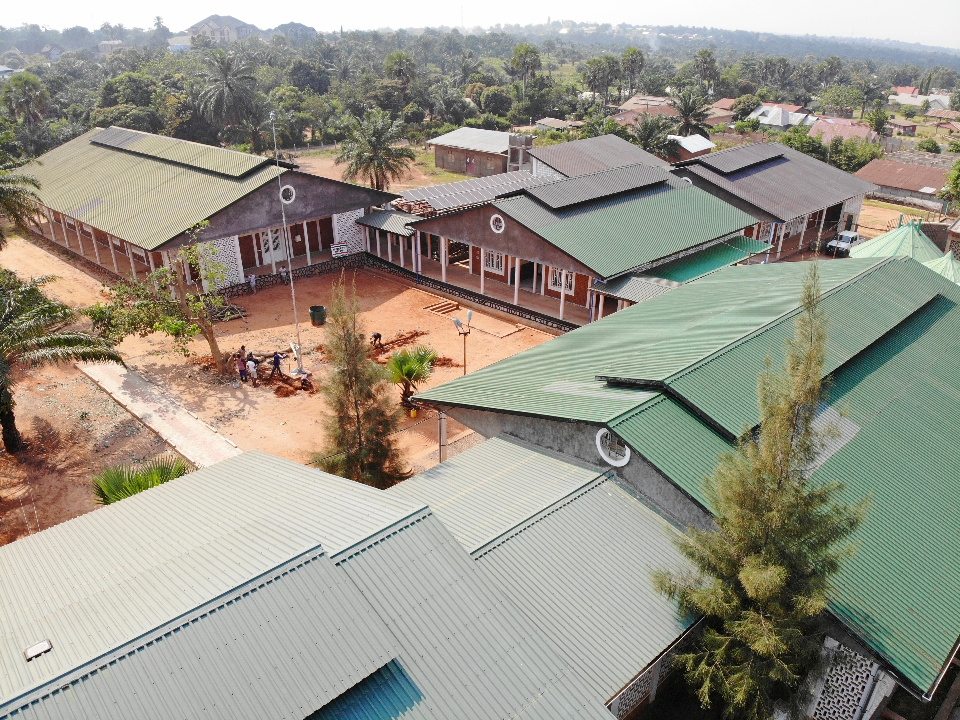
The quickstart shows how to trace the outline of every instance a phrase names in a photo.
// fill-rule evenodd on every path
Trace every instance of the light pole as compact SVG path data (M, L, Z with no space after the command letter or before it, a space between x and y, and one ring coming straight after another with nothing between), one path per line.
M466 375L466 356L467 338L471 332L471 323L473 314L473 310L468 310L466 316L467 320L466 325L458 318L453 318L453 322L459 334L463 339L463 375Z
M307 374L303 368L302 355L302 345L292 270L292 260L291 245L285 211L286 205L293 202L296 196L295 188L282 185L279 160L279 156L275 124L276 112L270 111L270 118L275 154L275 161L278 172L277 176L282 222L282 237L286 262L286 270L289 280L296 336L296 346L293 350L297 361L296 375L302 376Z

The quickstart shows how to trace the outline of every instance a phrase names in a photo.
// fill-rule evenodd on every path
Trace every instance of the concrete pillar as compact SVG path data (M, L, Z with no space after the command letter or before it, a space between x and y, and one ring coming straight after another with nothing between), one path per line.
M598 319L602 319L604 311L604 304L605 294L600 292L599 296Z
M445 413L441 411L439 414L439 429L438 433L439 441L439 461L442 462L446 460L447 456L447 417Z
M308 231L307 222L303 220L302 224L303 236L303 240L306 246L306 250L307 264L312 266L312 261ZM369 250L369 232L367 236L368 245L367 250Z
M511 266L512 256L506 254L505 259L505 268L506 272L507 284L509 287L511 284Z
M91 230L91 239L97 264L102 265L99 252L98 245L96 238L96 232L93 230Z
M404 249L405 239L402 235L397 235L399 243L400 259L400 267L404 267Z
M110 250L113 267L115 272L119 274L118 264L116 259L116 255L113 236L107 235L108 242L108 246Z
M271 268L272 273L277 273L276 264L276 253L274 248L275 242L274 244L275 237L273 228L267 229L267 238L270 250Z
M134 281L138 281L138 277L129 243L125 243L126 255L130 264L131 274Z
M521 264L520 258L514 258L514 286L513 305L519 305L520 270Z
M485 250L481 245L480 250L480 294L483 295L485 294Z
M392 244L391 233L387 232L386 235L388 255L388 261L392 263L393 262L392 257Z
M449 240L444 237L440 237L440 250L441 272L441 278L443 282L447 282L447 270L449 255Z
M60 216L60 223L63 234L65 246L69 249L72 249L67 231L66 216L61 213Z
M468 250L469 273L473 274L474 270L473 249L473 245L467 244ZM481 256L482 254L482 248L481 250ZM481 260L482 263L482 257Z
M532 278L531 283L531 292L535 294L536 292L537 271L539 263L536 261L534 261L534 265Z
M564 320L565 296L566 296L565 287L567 274L567 270L562 270L560 280L560 298L559 319Z
M76 239L78 243L80 256L84 256L85 255L80 228L80 222L74 218L74 226Z
M544 265L541 265L541 271L540 294L545 296L546 278L548 266Z
M44 214L47 219L48 224L50 231L50 239L55 241L55 235L52 218L52 214L49 208L44 206Z
M785 236L786 227L786 223L782 223L780 228L779 237L777 248L777 257L780 257L782 250L783 241Z
M376 238L376 253L378 257L381 257L381 242L380 231L376 229L373 230Z
M824 227L827 208L824 208L821 212L821 220L819 226L817 235L816 250L819 253L821 247L821 243L822 235Z
M798 250L800 250L804 241L805 237L805 233L807 228L809 224L810 214L807 214L804 219L803 229L801 233L798 242Z

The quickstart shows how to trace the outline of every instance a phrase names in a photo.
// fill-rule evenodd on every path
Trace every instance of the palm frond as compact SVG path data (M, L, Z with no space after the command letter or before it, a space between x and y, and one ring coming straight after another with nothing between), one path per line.
M113 503L185 475L189 470L188 464L180 457L170 455L159 457L140 467L126 465L109 468L93 478L92 483L97 502L104 505Z

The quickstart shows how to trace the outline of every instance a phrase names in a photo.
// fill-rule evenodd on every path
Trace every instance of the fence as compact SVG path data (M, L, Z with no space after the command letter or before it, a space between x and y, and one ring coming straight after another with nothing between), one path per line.
M563 332L578 328L577 324L491 297L408 270L365 252L350 255L295 269L292 274L295 279L321 275L349 268L353 269L370 268L388 272L401 277L411 283L438 291L490 309L512 315ZM255 289L269 288L289 282L285 272L256 276ZM254 286L246 282L228 286L221 289L220 294L227 298L253 294Z

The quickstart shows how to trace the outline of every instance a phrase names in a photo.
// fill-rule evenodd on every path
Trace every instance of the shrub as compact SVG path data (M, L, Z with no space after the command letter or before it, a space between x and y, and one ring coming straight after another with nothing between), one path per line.
M932 138L924 138L917 143L917 149L923 151L938 154L941 152L941 146Z
M97 501L104 505L113 503L186 474L189 470L189 466L182 458L175 456L161 456L140 467L128 466L118 466L105 470L95 477L92 482Z

